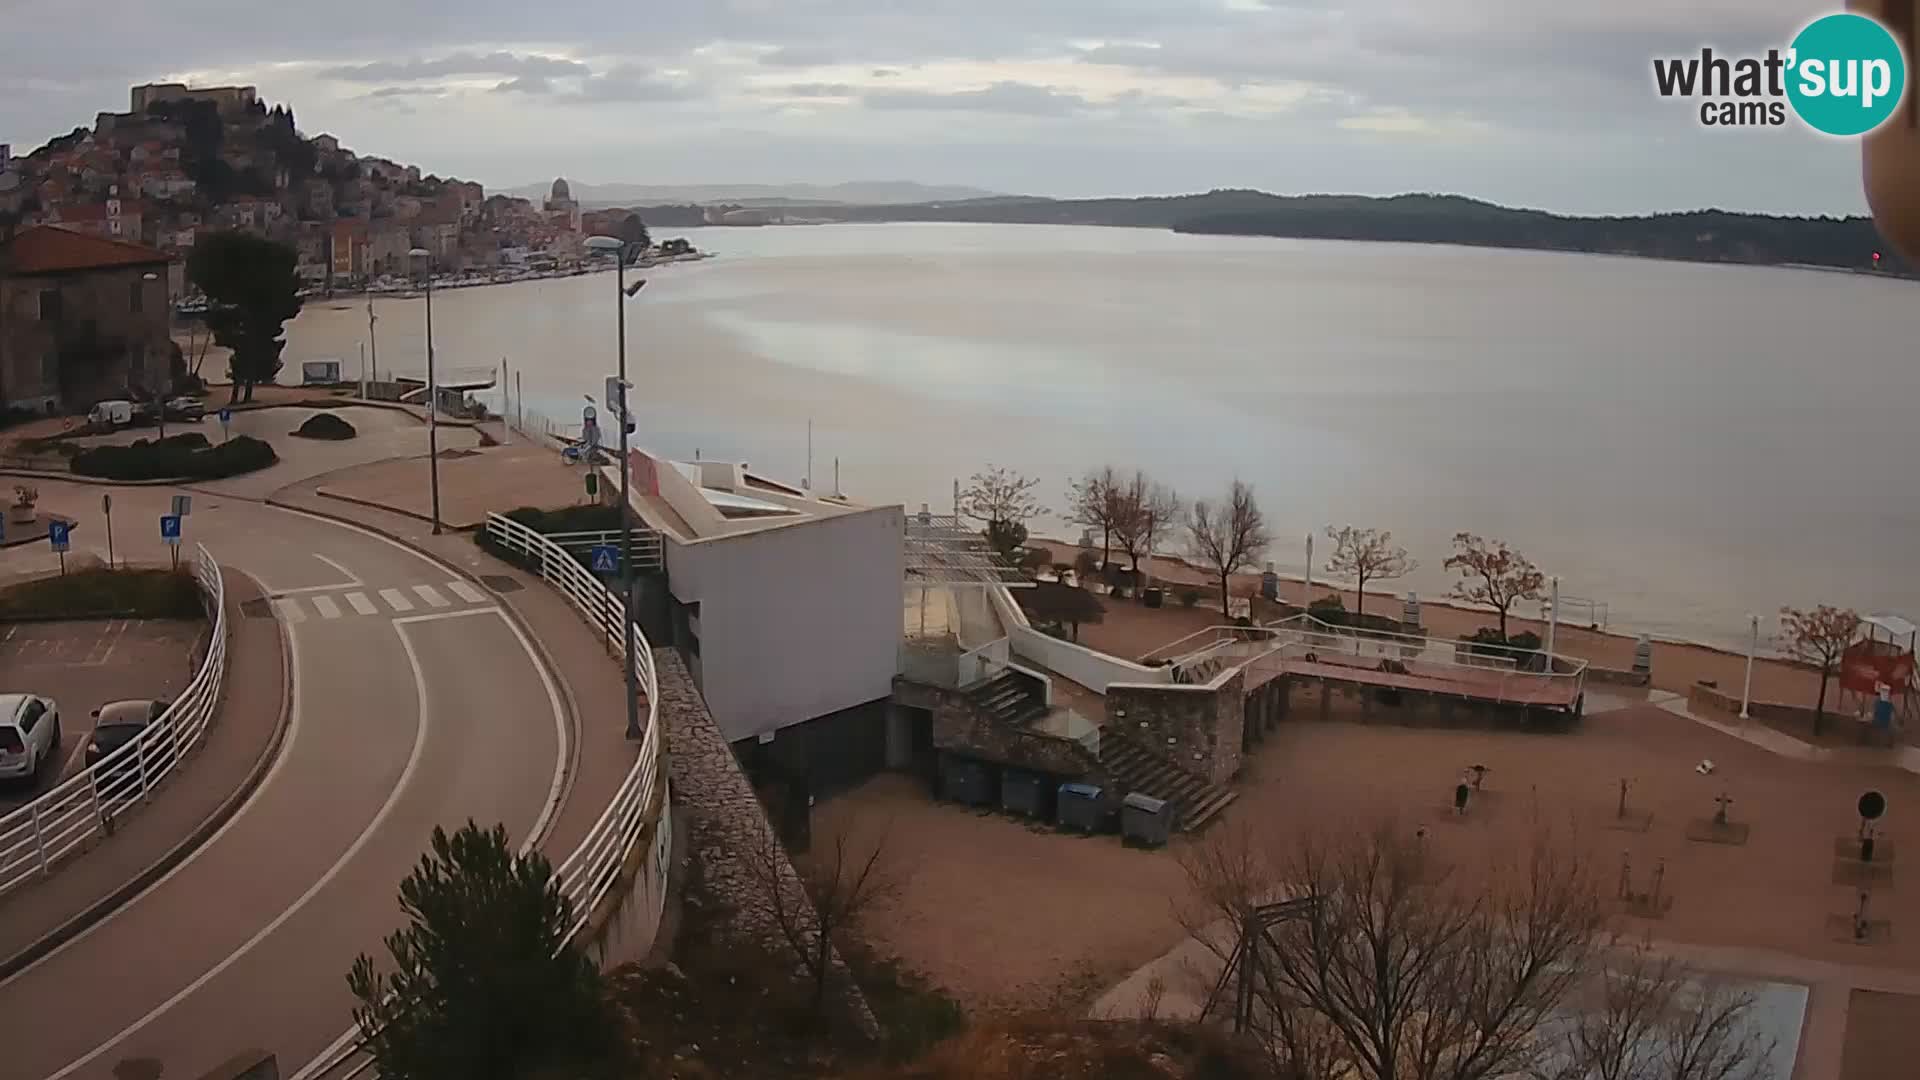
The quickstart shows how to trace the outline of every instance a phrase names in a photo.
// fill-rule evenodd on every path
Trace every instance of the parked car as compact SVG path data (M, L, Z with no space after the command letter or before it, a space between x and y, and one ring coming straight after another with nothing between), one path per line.
M50 761L56 761L61 740L59 709L52 700L32 694L0 694L0 779L32 779Z
M191 397L179 396L167 400L164 405L164 413L167 418L186 421L201 421L205 415L205 405L201 400Z
M94 711L95 728L85 750L85 762L90 768L129 743L161 717L169 706L169 702L147 699L114 701ZM131 754L121 761L134 760L137 755ZM172 748L166 747L161 753L170 753Z
M90 411L87 418L88 427L93 430L105 432L134 425L136 415L134 402L122 399L115 399L97 402Z

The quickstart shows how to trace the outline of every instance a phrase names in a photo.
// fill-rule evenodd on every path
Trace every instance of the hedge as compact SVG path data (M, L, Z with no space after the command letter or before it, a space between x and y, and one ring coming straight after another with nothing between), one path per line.
M25 582L0 591L0 618L17 619L156 618L199 618L205 616L200 589L186 570L143 569L112 569L97 567Z
M314 439L340 441L357 437L357 431L351 423L337 416L327 413L315 413L290 434L297 436Z
M279 458L269 443L247 436L237 436L216 446L207 446L205 437L195 432L160 440L140 440L128 446L98 446L81 452L73 458L72 470L79 475L123 481L170 479L211 480L252 472L275 464Z
M501 515L536 532L544 534L579 532L614 531L620 529L620 512L618 507L587 503L549 511L531 507L518 508ZM473 533L476 546L502 560L537 573L541 568L537 559L530 559L493 541L486 529L482 527ZM587 565L587 554L577 552L574 557L583 566Z

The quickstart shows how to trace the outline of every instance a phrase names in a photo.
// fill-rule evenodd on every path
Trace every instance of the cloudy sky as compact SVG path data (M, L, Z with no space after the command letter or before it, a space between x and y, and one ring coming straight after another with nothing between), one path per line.
M1446 191L1569 212L1614 213L1710 206L1783 213L1862 212L1857 147L1795 129L1703 130L1692 107L1652 93L1651 57L1783 45L1805 21L1841 5L1797 0L687 0L464 1L340 0L296 6L238 0L0 2L0 137L22 152L126 102L129 84L160 79L254 83L269 101L290 103L306 133L334 132L347 146L502 187L564 176L592 183L767 183L906 179L1056 196L1148 194L1249 186L1284 193Z

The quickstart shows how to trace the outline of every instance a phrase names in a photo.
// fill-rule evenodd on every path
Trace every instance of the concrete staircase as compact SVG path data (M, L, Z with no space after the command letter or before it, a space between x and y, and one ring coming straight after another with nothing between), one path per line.
M968 698L976 707L996 721L1017 727L1024 727L1048 712L1041 689L1033 679L1009 668L1001 672L992 679L968 691Z
M1101 731L1100 760L1123 788L1167 801L1174 810L1179 829L1192 832L1202 827L1237 797L1236 792L1215 785L1200 776L1183 769L1129 736L1108 728Z

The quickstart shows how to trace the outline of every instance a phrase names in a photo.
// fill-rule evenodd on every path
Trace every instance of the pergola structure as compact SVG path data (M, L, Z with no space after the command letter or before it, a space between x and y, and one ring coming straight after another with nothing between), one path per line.
M1026 574L991 550L982 533L957 516L932 514L924 506L920 512L907 514L904 533L904 584L909 606L906 636L923 642L938 641L960 646L968 636L964 623L989 619L986 589L992 586L1031 587L1033 583Z

